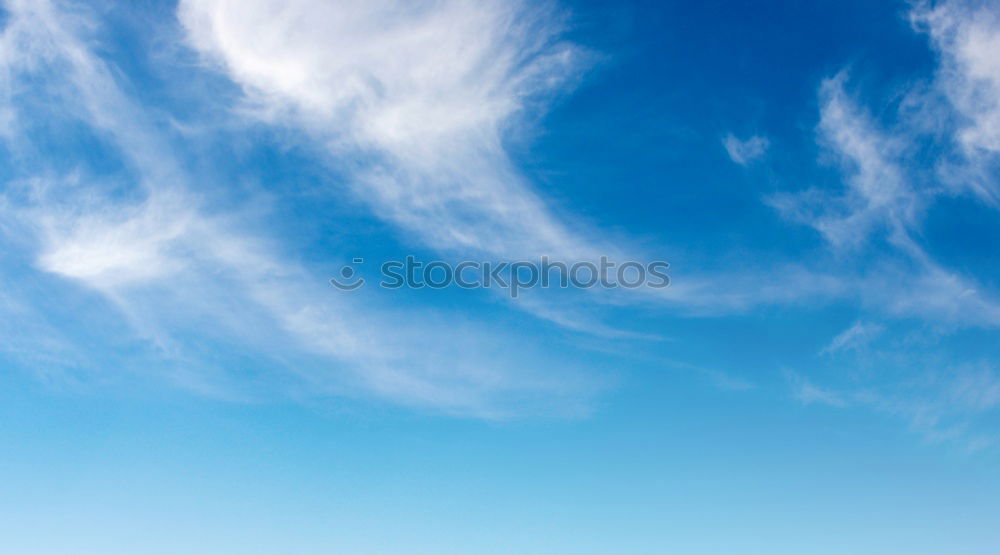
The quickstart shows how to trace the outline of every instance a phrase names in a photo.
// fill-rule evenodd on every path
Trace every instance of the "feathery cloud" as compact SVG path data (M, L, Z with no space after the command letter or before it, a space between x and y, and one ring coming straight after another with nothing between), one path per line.
M770 141L766 137L758 136L752 136L744 140L739 139L730 132L723 140L723 144L730 158L734 163L745 166L756 160L762 158L766 153L770 145Z
M160 369L187 388L228 396L306 393L310 397L341 394L373 394L399 403L491 418L536 412L579 412L596 384L576 369L532 349L529 343L474 321L457 326L457 319L428 312L413 324L372 298L356 295L350 299L332 294L323 277L312 276L302 265L278 254L265 227L240 215L238 207L222 213L209 209L179 161L176 142L121 88L117 74L91 48L86 34L96 28L83 10L69 11L50 1L8 3L8 19L0 40L0 63L9 77L5 107L26 125L16 126L10 150L22 149L11 169L26 177L9 182L0 201L4 236L33 267L9 266L0 279L11 281L10 271L39 272L37 279L52 277L92 292L105 302L86 317L108 319L107 310L119 316L125 328L148 344L143 354L130 357L128 365ZM125 168L110 173L80 157L72 174L60 174L52 159L29 152L42 132L27 125L39 119L35 102L42 97L50 128L85 128L111 159L119 159ZM90 329L90 340L106 345L119 340L112 334ZM260 374L252 380L239 378L245 355ZM67 317L51 306L34 327L45 331L47 319ZM79 366L101 367L99 354L76 360ZM10 303L0 309L34 314ZM69 350L80 337L66 337ZM20 346L34 339L21 335Z
M246 106L261 120L296 126L324 144L333 165L343 165L345 159L362 159L363 164L350 164L350 187L381 216L405 228L434 248L517 258L546 254L574 259L595 259L596 250L551 213L509 159L504 147L504 131L523 113L542 103L574 78L586 56L580 48L559 39L563 24L548 4L533 5L522 2L446 0L442 2L354 1L331 3L318 0L250 0L239 4L222 0L182 1L178 12L193 45L244 89Z

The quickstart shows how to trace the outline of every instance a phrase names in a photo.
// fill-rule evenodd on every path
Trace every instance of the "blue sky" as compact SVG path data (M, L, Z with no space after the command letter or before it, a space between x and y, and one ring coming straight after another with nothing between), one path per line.
M0 551L16 553L994 553L998 532L1000 257L1000 8L994 2L598 2L229 0L142 1L5 0L0 22ZM380 289L377 263L410 255L422 260L665 260L671 264L668 289L530 289L516 299L494 289ZM339 292L328 280L359 256L365 288Z

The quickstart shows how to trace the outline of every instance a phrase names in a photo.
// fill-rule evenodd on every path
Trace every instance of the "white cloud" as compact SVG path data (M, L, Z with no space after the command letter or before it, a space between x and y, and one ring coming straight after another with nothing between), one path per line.
M423 313L421 323L401 327L406 318L369 297L335 298L304 267L275 254L264 229L235 215L209 215L173 152L175 145L118 86L118 79L79 35L95 26L46 2L11 4L12 19L3 34L4 63L18 86L41 83L52 88L29 93L50 95L63 110L52 114L85 123L128 163L130 176L104 176L85 167L76 175L52 177L43 157L28 158L27 171L42 173L4 200L5 227L32 254L36 268L96 290L122 314L135 333L148 340L170 364L172 378L192 389L230 396L242 386L183 338L195 333L294 370L278 380L309 382L311 393L370 391L405 404L428 405L455 412L499 417L513 404L530 413L533 401L548 399L537 411L576 411L597 384L566 360L553 360L518 339L472 321L461 324ZM439 248L512 257L544 252L569 258L595 258L596 248L556 220L513 168L501 145L504 128L529 99L542 96L565 78L574 50L553 40L550 15L514 4L444 4L444 16L426 7L403 12L417 21L399 37L361 25L358 20L383 14L370 4L357 5L341 47L361 47L360 67L351 53L293 51L289 69L275 51L234 60L251 79L243 85L260 118L291 115L301 128L329 146L332 160L348 152L367 156L355 174L356 192L383 213ZM225 5L205 3L207 13L186 3L187 17L223 17L217 39L238 53L259 44L242 36L241 26L274 23L274 33L291 48L310 48L287 25L306 25L306 38L330 34L297 11L309 6L297 4L266 22L244 22ZM527 308L559 324L609 337L625 334L539 302ZM730 305L731 299L704 288L690 299L674 296L679 304ZM426 109L453 117L424 136L416 133ZM431 35L457 32L455 52L435 48ZM772 296L741 293L741 303L771 302ZM289 82L271 83L270 70L290 72ZM103 181L110 178L132 188L124 196ZM394 57L399 48L418 57L401 65ZM16 93L7 98L7 106L24 109ZM360 83L342 98L339 83ZM469 54L456 44L483 41ZM476 115L462 108L481 105L487 112ZM474 55L453 67L450 57ZM340 17L319 5L321 17ZM458 22L490 27L470 31ZM236 17L237 30L229 29L228 16ZM299 71L295 63L318 63ZM19 147L31 143L18 136Z
M847 329L835 336L829 345L822 349L821 354L833 353L844 350L856 350L862 348L868 344L884 331L884 326L876 323L868 323L859 320Z
M261 121L300 130L313 146L320 145L329 164L346 169L353 194L369 203L375 212L422 242L445 253L527 260L545 254L565 260L642 259L622 240L613 245L585 227L558 218L513 165L502 143L519 118L572 81L586 55L580 48L559 39L563 23L551 9L520 2L446 0L403 4L395 0L328 2L317 0L250 0L238 4L222 0L182 0L178 12L190 44L241 88L244 102L240 112ZM691 270L665 290L640 289L619 294L587 294L589 301L640 305L652 300L696 312L715 313L746 310L762 304L784 303L843 295L847 290L839 277L783 263L772 272L724 271L717 275ZM581 321L552 294L518 305L560 325ZM736 162L747 163L766 154L768 139L755 136L742 141L730 135L724 143ZM830 235L846 235L851 223L829 220ZM608 334L616 331L589 324L568 326Z
M928 33L941 61L933 86L944 102L932 97L919 105L924 113L945 112L946 118L938 117L940 130L957 144L960 161L943 159L938 162L941 179L959 189L970 191L995 207L1000 207L1000 186L995 178L1000 150L1000 65L997 54L1000 49L1000 14L986 2L952 0L933 4L923 2L912 11L911 17L915 25Z
M939 3L932 10L926 5L915 10L912 15L915 22L926 27L936 48L942 53L942 65L939 71L938 81L955 108L966 119L959 127L958 139L965 149L1000 153L1000 57L996 56L1000 48L1000 13L984 4L952 0Z
M839 195L813 189L796 195L776 195L770 199L771 204L787 216L816 228L834 248L855 248L861 246L874 231L885 231L893 238L906 233L919 213L922 198L910 188L906 176L895 160L900 148L896 138L879 130L872 120L844 91L846 72L824 81L820 89L821 115L818 127L819 141L834 154L845 175L846 190Z
M89 48L86 34L97 27L81 13L69 13L56 4L41 0L8 3L9 18L0 38L0 66L9 76L5 107L22 113L24 120L41 117L30 100L45 98L44 111L51 126L82 124L128 165L128 170L108 175L80 160L75 174L57 176L46 156L15 156L19 172L35 176L9 185L0 199L3 237L20 251L6 253L0 280L9 281L8 270L31 271L18 265L26 258L45 276L56 276L96 293L123 317L134 334L148 341L154 351L132 362L141 368L166 367L170 378L194 390L238 396L257 385L256 393L292 394L297 389L311 397L339 394L373 393L406 405L428 406L449 412L495 417L531 412L564 413L585 410L584 400L597 385L571 364L542 355L523 339L476 323L458 323L453 317L425 312L413 323L366 295L338 296L321 277L278 254L262 223L233 213L211 214L180 164L170 140L122 90L116 74ZM230 357L251 356L257 365L277 371L267 377L241 380ZM41 334L47 317L66 318L65 307L46 307L48 314L34 316ZM10 148L32 149L32 135L19 133ZM33 313L13 306L0 305L4 312ZM72 314L72 319L99 318L94 314ZM20 334L17 341L28 346L33 338ZM69 294L57 289L47 293L51 298ZM76 363L85 367L89 361L82 356Z
M409 3L389 0L330 3L319 0L251 0L239 4L222 0L182 0L178 12L191 44L243 90L241 113L262 121L300 130L312 145L321 145L330 166L347 166L351 189L381 217L401 227L410 236L446 254L532 260L544 254L567 261L598 260L602 254L616 260L643 259L624 241L612 242L599 237L599 233L556 216L510 160L503 141L524 112L538 108L575 78L587 53L559 39L563 24L548 4L534 5L525 2L452 0ZM590 303L644 304L653 300L696 310L726 311L807 296L830 284L820 277L806 290L763 286L773 279L754 279L750 291L736 291L732 279L690 273L683 283L661 290L639 289L616 295L592 290L584 295ZM580 318L561 295L534 296L517 303L520 308L563 326L602 335L622 334ZM767 147L765 138L755 138L739 151L748 156Z
M1000 375L991 367L983 365L963 369L949 386L948 393L951 402L963 409L970 412L983 412L993 410L1000 406Z
M353 190L383 217L399 224L435 248L474 251L513 259L546 254L573 259L597 258L586 240L555 218L512 165L503 147L505 130L525 109L555 92L575 75L584 55L578 47L560 41L561 21L547 6L495 0L474 1L458 0L407 2L395 0L362 0L332 3L319 0L250 0L238 3L221 0L183 0L178 12L193 45L243 88L248 106L264 121L291 121L325 143L334 164L353 157L367 160L351 173Z
M974 276L964 275L941 266L920 242L922 219L927 206L943 191L919 176L920 168L907 165L906 146L916 138L905 133L881 128L845 90L846 72L824 81L820 89L821 113L817 138L841 168L845 188L841 191L810 189L800 193L772 195L767 201L787 218L810 226L818 231L835 254L850 257L855 263L853 268L845 268L840 276L850 278L854 290L863 303L893 316L918 317L960 325L1000 325L1000 304L993 293L978 283ZM921 189L913 183L925 183Z
M766 153L769 147L770 143L766 137L758 136L752 136L744 140L739 139L730 132L723 140L723 144L729 156L733 162L745 166L754 161L763 157Z
M936 361L934 356L924 352L914 353L911 348L903 352L884 353L879 363L888 367L900 364L904 365L905 379L871 386L855 391L850 397L857 403L902 419L915 431L931 442L955 442L973 451L995 444L998 437L990 424L1000 404L1000 378L992 364L984 362L949 365Z
M841 395L831 390L825 389L814 384L799 374L787 372L786 377L792 389L792 394L795 399L804 404L820 404L840 408L848 405Z
M44 93L57 100L59 118L79 118L124 158L134 178L127 195L108 195L107 176L88 168L63 182L44 172L24 198L4 198L2 230L22 238L37 268L94 290L121 312L136 331L185 369L206 367L179 336L194 330L292 368L288 375L309 384L314 392L371 391L403 403L429 405L456 412L495 415L531 396L561 400L569 407L593 385L565 361L553 360L488 327L441 317L400 328L402 316L370 297L334 298L306 268L277 254L260 222L209 214L174 153L172 144L117 84L120 78L77 36L92 25L43 1L10 1L11 17L0 41L0 61L8 77L2 92L11 148L29 148L18 131L18 95ZM447 0L414 4L388 1L332 3L315 0L182 0L178 12L191 43L243 89L245 111L259 121L291 126L322 148L328 162L349 174L351 190L382 216L442 251L526 259L543 253L568 259L591 259L615 251L555 215L511 162L503 144L511 125L574 79L584 53L559 39L561 20L550 10L518 2ZM658 300L704 314L749 309L760 304L853 298L885 314L967 325L1000 324L999 306L975 280L940 267L915 240L923 207L935 192L915 189L904 161L906 138L882 127L845 91L843 75L822 84L819 138L843 169L845 188L833 194L819 190L772 199L783 213L816 229L839 257L885 239L893 259L879 266L813 270L779 262L770 270L697 275L692 267L668 289L654 292ZM970 119L961 136L970 151L991 151L992 107L987 103L961 109ZM534 296L527 309L560 325L608 337L621 336L618 331L557 310ZM728 136L724 143L735 163L745 164L767 153L767 138ZM805 402L845 404L845 398L796 377L796 395ZM989 75L990 66L975 55L955 57L962 74ZM856 330L832 341L829 351L844 351L866 334ZM647 302L651 291L600 296L609 302ZM180 378L197 387L227 383L186 372ZM984 37L971 51L993 44Z

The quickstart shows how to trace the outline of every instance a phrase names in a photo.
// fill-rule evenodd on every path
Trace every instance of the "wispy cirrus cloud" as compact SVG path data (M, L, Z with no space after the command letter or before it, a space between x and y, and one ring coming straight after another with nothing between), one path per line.
M730 158L734 163L745 166L765 156L770 145L770 141L765 137L755 135L742 140L729 132L723 140L723 145Z
M400 2L393 0L339 2L255 0L243 3L183 0L177 11L193 46L221 68L245 92L245 108L261 120L294 126L316 137L334 165L343 166L346 158L365 160L348 166L349 186L381 216L403 227L434 248L520 259L545 254L573 259L597 259L589 240L556 217L511 162L504 148L505 132L511 124L574 80L587 55L581 48L561 40L562 21L551 5L493 1Z
M237 206L225 211L209 207L178 159L181 145L122 89L120 74L92 50L90 34L99 28L84 9L58 2L17 2L7 4L8 16L0 41L0 62L8 77L4 106L15 120L7 145L11 163L2 199L4 239L12 249L5 256L4 282L13 283L13 272L37 273L33 280L64 280L70 290L45 293L54 297L74 295L78 286L102 301L88 303L83 319L116 322L109 330L84 330L63 338L78 367L99 368L123 344L117 333L124 329L148 346L114 361L114 365L158 371L186 388L224 396L373 394L399 403L485 417L580 411L598 382L518 340L519 350L510 349L511 335L477 322L464 322L426 310L414 324L364 295L351 299L331 295L324 278L314 276L299 263L280 254L262 222L243 216ZM0 306L8 315L32 315L36 323L23 321L17 343L3 346L13 356L39 340L30 330L44 334L51 321L69 318L58 306L39 312L25 308L42 301L37 294ZM66 174L45 149L52 130L78 133L101 148L102 164L93 164L82 154ZM102 346L97 353L77 350L78 341Z
M806 405L815 404L823 405L840 408L847 406L847 404L840 394L834 391L818 386L800 374L786 371L785 376L791 388L793 397L801 403Z
M823 348L820 354L827 354L834 353L845 350L856 350L862 348L869 343L884 331L884 326L876 323L863 322L859 320L850 326L850 327L834 337L830 344Z
M1000 377L994 364L986 360L951 363L934 353L932 346L908 345L900 351L903 341L897 346L885 345L864 355L857 353L842 353L836 361L844 366L863 365L875 371L865 380L829 377L824 380L810 380L799 374L787 374L791 397L804 404L820 404L840 408L857 408L875 411L900 420L913 432L932 443L949 443L974 452L992 446L999 439L992 424L1000 407Z
M844 189L808 189L802 192L773 194L767 201L788 219L812 227L821 235L833 253L854 262L840 274L852 280L853 288L861 301L892 316L913 316L963 325L997 325L1000 321L1000 306L994 294L977 282L976 278L941 266L918 239L927 208L944 191L929 179L921 165L911 163L909 145L922 139L902 131L883 129L845 89L846 72L824 81L820 89L821 115L817 129L819 142L832 155L844 177Z
M297 130L333 166L344 170L351 192L409 237L444 253L517 259L546 254L568 260L596 260L601 253L623 260L637 256L631 246L607 242L599 232L560 218L511 162L503 143L521 119L574 81L588 55L582 48L559 39L563 23L552 7L520 3L455 1L411 4L405 10L395 1L328 3L312 0L257 0L241 6L228 2L184 0L177 11L191 46L241 88L241 113L259 121ZM853 296L845 280L856 278L784 262L772 271L691 268L667 290L630 292L626 295L588 295L591 302L631 304L655 302L690 313L720 313L745 311L761 305L795 303ZM845 244L862 238L859 228L881 226L885 217L910 218L899 209L907 190L892 161L885 160L871 128L843 90L843 75L824 84L823 134L860 170L848 194L832 203L845 206L842 214L824 211L814 222L830 240ZM736 163L746 164L765 155L769 141L760 135L741 140L730 134L724 143ZM520 305L554 322L571 322L552 295ZM779 199L772 201L801 220L814 216L805 198ZM897 184L895 192L887 192L887 177ZM816 201L825 207L830 199L824 196ZM602 330L598 323L583 328Z
M991 164L995 170L996 155L1000 154L1000 65L996 54L1000 46L1000 15L986 2L952 0L935 4L921 3L911 12L911 18L917 28L926 32L941 56L941 63L933 84L957 116L949 129L967 160L975 164ZM979 172L957 175L967 181L966 186L995 206L998 200L996 182L986 174Z
M845 92L846 72L824 81L820 88L821 113L817 130L820 143L835 155L845 176L845 189L841 195L836 191L813 189L800 193L775 195L769 199L771 204L787 217L814 227L835 248L857 248L875 232L880 231L891 235L904 234L917 218L922 198L910 188L906 174L897 162L900 150L899 139L879 129L864 110Z
M575 411L599 381L564 355L530 347L530 338L468 315L438 313L406 326L410 312L390 306L376 295L331 298L316 270L288 256L261 217L206 202L206 190L232 186L224 181L200 181L182 161L185 144L128 93L128 77L95 50L97 23L73 3L11 1L0 49L7 78L2 113L12 171L3 199L5 237L26 263L17 268L80 286L114 309L128 330L151 346L156 358L192 388L226 392L246 383L226 370L244 364L221 353L239 351L272 370L258 381L321 394L349 391L465 414L496 416L552 399ZM574 261L633 251L626 241L613 241L559 213L513 163L505 143L578 77L588 58L585 49L562 40L563 20L555 8L516 2L363 2L182 0L177 12L187 44L240 90L238 106L227 106L245 123L285 129L347 183L323 183L331 191L320 202L341 203L344 189L392 226L405 242L428 246L444 255L518 259L546 254ZM823 355L838 357L895 332L895 319L917 319L945 327L996 326L1000 321L1000 303L978 277L948 268L921 243L925 210L949 189L935 185L911 158L917 125L889 126L875 119L841 73L821 84L817 139L843 177L842 187L771 196L768 201L805 233L818 234L826 257L821 263L775 259L748 269L745 256L709 271L677 264L680 276L669 289L609 294L527 292L519 307L565 329L611 338L660 337L655 333L630 333L590 321L591 308L654 306L687 316L747 314L764 304L811 310L835 301L854 303L863 314L858 321L880 321L881 332L861 323L831 340ZM941 93L934 117L955 120L943 128L965 154L964 166L942 161L936 168L954 179L979 175L982 182L967 190L988 191L991 182L982 181L991 150L990 66L975 53L992 44L991 26L977 24L973 46L943 30L971 25L957 7L914 16L930 25L944 64L937 82L941 92L964 79L987 91L984 102ZM43 105L54 128L68 128L96 143L112 163L96 164L86 156L52 157L34 124ZM724 143L734 162L747 165L767 154L767 138L728 136ZM810 376L795 382L801 400L847 405L853 397L828 390ZM8 310L37 317L37 329L46 329L46 311L8 302ZM911 117L929 119L918 102L907 107Z
M990 276L978 275L966 268L951 268L936 256L923 227L928 214L939 201L961 194L994 209L996 205L999 76L995 53L1000 42L1000 21L995 10L980 2L952 1L916 4L910 15L917 28L926 32L941 62L934 76L926 82L914 82L891 118L876 119L867 108L862 93L848 91L849 75L844 71L824 81L819 89L820 113L816 140L843 177L841 188L817 187L769 196L768 202L788 219L813 228L842 269L835 274L845 277L859 301L864 315L819 352L834 361L842 375L818 380L796 375L789 379L796 399L839 406L864 406L903 418L927 438L982 446L994 441L981 428L996 407L992 392L996 374L988 363L964 360L954 353L944 354L949 337L971 328L993 330L1000 325L1000 296L989 287ZM913 345L904 341L913 320L932 327L927 344Z

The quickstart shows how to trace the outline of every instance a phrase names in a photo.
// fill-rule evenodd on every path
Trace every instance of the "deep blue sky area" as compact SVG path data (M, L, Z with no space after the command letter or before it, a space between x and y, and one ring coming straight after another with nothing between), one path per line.
M911 30L905 2L789 2L591 3L581 2L573 4L574 34L595 51L597 60L578 90L560 101L546 119L544 133L523 156L551 195L583 211L598 205L600 212L587 214L613 226L625 222L643 232L691 242L710 233L725 241L753 241L755 247L768 246L784 229L760 202L760 196L779 190L804 188L818 180L835 186L836 176L817 175L818 147L811 139L818 119L816 91L820 82L846 68L851 72L853 86L884 100L872 109L883 111L899 86L932 73L935 59L925 40ZM781 151L772 153L768 167L749 174L728 162L721 138L730 131L741 136L766 132ZM705 197L717 200L711 211L700 210Z

